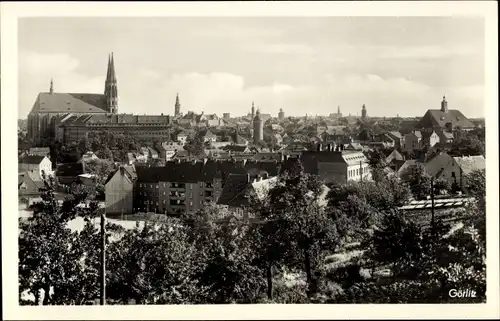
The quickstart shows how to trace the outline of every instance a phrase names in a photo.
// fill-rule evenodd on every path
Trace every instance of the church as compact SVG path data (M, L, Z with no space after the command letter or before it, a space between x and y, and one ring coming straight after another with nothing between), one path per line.
M168 115L144 115L118 114L118 92L113 53L108 56L107 74L105 82L104 94L88 93L59 93L54 91L54 84L51 79L49 92L39 93L28 116L27 126L29 139L38 144L44 141L48 143L56 141L67 143L73 142L85 137L90 131L109 131L119 134L130 134L135 135L142 139L150 139L154 138L168 140L170 119Z

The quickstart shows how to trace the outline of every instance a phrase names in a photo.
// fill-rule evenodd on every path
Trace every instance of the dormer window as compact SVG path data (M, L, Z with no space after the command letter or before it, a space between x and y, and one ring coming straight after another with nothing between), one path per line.
M440 119L443 120L446 118L443 116L441 116Z

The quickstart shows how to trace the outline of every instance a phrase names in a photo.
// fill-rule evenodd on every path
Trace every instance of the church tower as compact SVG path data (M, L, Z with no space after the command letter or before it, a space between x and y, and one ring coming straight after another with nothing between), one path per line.
M118 102L117 85L117 81L115 73L113 52L108 58L108 64L107 75L105 83L105 90L104 94L106 99L106 108L108 112L115 114L118 112Z
M367 115L367 112L366 107L363 103L362 110L362 119L366 119Z
M53 79L51 79L50 84L50 88L49 93L52 94L53 94L54 90L53 89Z
M279 120L282 121L285 119L285 114L282 108L280 108L278 115Z
M261 111L257 110L255 116L253 120L253 123L254 143L256 143L263 140L263 120L261 119L260 112Z
M445 113L449 112L448 111L448 108L446 98L447 97L443 96L443 99L441 103L441 111Z
M175 104L175 117L179 117L180 115L180 105L179 94L177 93Z
M252 102L251 115L252 120L254 119L255 115L255 111L254 102Z

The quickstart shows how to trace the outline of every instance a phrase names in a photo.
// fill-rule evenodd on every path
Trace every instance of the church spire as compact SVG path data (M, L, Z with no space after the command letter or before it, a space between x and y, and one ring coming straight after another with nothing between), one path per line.
M179 116L180 114L180 103L179 96L178 92L176 96L175 107L175 116Z
M117 83L114 65L114 58L112 52L108 57L108 64L107 75L105 85L105 90L104 94L106 99L106 105L107 111L116 114L118 110L118 104Z
M53 92L53 80L51 77L50 86L50 91L49 89L50 94L53 94L54 90Z

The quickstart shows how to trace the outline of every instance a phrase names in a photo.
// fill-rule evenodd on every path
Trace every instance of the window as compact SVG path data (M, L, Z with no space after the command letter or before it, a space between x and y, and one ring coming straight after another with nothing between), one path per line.
M166 192L163 192L164 197L166 194Z
M166 187L166 183L164 183L163 186Z
M154 185L150 184L150 188L153 188L153 186Z
M452 172L451 175L451 177L455 178L456 176L455 177L455 172Z
M191 205L189 206L193 206L193 202L188 203Z

